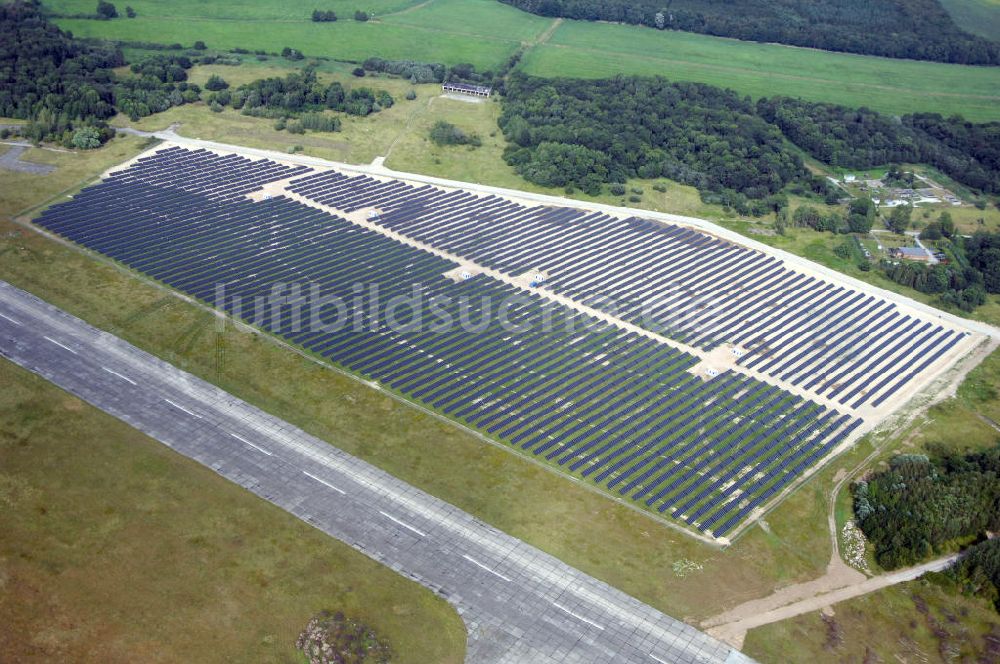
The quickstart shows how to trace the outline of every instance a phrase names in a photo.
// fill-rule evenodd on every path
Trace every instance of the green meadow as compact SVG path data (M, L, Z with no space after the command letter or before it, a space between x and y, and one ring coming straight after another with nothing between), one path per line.
M962 66L881 58L732 40L674 31L659 32L646 27L565 21L547 41L529 52L522 65L529 74L548 77L559 76L602 78L621 72L646 75L661 75L671 79L695 81L731 88L754 97L785 95L858 107L865 106L884 112L899 114L924 111L946 114L959 113L973 120L1000 119L1000 68Z
M56 23L78 36L130 41L191 44L199 39L213 49L242 48L276 53L285 47L297 48L308 56L358 62L372 56L454 64L467 61L481 70L496 68L519 48L527 49L520 68L539 76L604 77L619 74L661 75L671 79L697 81L730 88L755 97L785 95L875 109L896 114L919 111L961 114L974 121L1000 120L1000 67L973 67L871 57L733 40L679 32L660 32L645 27L548 19L525 13L493 0L320 0L315 7L337 11L340 21L316 24L308 18L313 8L268 0L214 3L180 0L167 5L149 0L132 0L138 17L107 21L61 18ZM92 0L53 0L45 5L60 15L92 13ZM364 24L351 18L358 8L374 17ZM951 0L951 4L985 3L995 10L995 0Z

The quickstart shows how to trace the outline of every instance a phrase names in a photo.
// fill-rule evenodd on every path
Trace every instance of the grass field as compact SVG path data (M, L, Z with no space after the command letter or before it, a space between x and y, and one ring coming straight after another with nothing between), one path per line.
M921 111L935 111L943 114L960 113L973 120L999 119L1000 68L970 67L842 54L770 44L743 42L681 32L662 32L638 26L566 21L555 31L547 42L530 51L524 61L524 71L538 76L607 77L622 72L704 82L734 89L754 97L786 95L856 107L865 106L885 112L899 114Z
M835 605L825 618L819 611L752 630L746 637L744 652L763 663L794 662L913 662L994 661L987 638L1000 639L1000 618L988 601L955 595L928 581L916 580Z
M51 661L95 662L298 662L294 641L309 619L321 609L340 610L367 623L392 644L395 662L463 662L466 634L460 617L444 600L213 473L5 360L0 360L0 591L0 659L6 662Z
M313 6L289 10L294 5L271 0L219 5L189 0L164 5L150 0L135 0L137 18L102 21L82 19L58 19L57 23L77 36L166 43L178 42L189 46L198 39L212 48L227 50L238 47L279 52L285 47L295 48L310 56L320 56L359 62L369 57L451 63L470 62L481 70L495 68L525 40L543 32L552 21L524 13L491 0L433 0L409 12L383 15L378 11L418 4L403 2L376 2L373 8L363 4L350 4L339 1L325 4L335 9L341 19L332 23L315 23L308 19ZM55 11L68 14L93 11L89 4L80 0L58 0L47 4ZM355 9L372 9L377 18L364 24L351 19Z
M1000 0L941 0L941 3L960 27L967 31L995 41L1000 40Z
M358 7L343 0L320 2L320 8L334 8L343 19L333 23L312 23L306 10L272 0L220 4L183 0L166 5L149 0L135 0L137 18L106 21L58 18L57 23L78 36L189 45L199 39L216 49L247 48L276 52L289 45L309 55L357 62L371 56L447 63L470 62L481 69L495 68L522 44L531 44L521 66L528 73L545 76L601 77L619 74L661 75L678 80L693 80L728 87L755 97L781 94L857 106L867 106L892 114L932 110L943 114L960 113L973 120L1000 119L1000 67L973 67L888 59L732 40L680 32L660 32L644 27L564 20L549 34L554 21L516 10L495 0L377 0ZM89 0L53 0L47 4L55 11L68 14L94 11ZM363 24L349 18L356 7L372 11L377 19ZM983 0L953 0L957 2L987 2Z

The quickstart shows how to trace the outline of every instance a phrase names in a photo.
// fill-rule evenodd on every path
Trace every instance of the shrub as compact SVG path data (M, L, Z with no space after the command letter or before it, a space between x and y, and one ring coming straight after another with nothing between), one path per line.
M430 138L435 144L443 146L448 145L470 145L476 147L482 144L478 136L468 134L461 129L450 123L439 119L435 124L430 131Z
M406 93L405 98L408 100L415 100L417 96L415 91L411 89Z
M223 90L229 87L229 84L220 76L212 74L205 85L206 90L217 91Z
M305 128L301 121L295 120L287 124L286 129L289 133L296 134L305 134Z
M364 69L360 67L352 69L352 75L356 77L361 78L365 77L366 73Z
M609 187L609 191L612 195L619 196L624 196L626 192L626 188L624 184L618 183L612 183Z
M94 127L87 126L79 129L74 132L71 142L72 146L79 149L94 149L100 147L101 143L101 133Z
M354 20L361 22L365 22L369 20L369 15L365 12L360 10L356 10L354 14Z
M136 17L136 13L134 9L130 6L126 6L126 16L129 18L134 18Z
M112 19L118 17L117 10L113 4L104 0L100 0L97 4L96 13L97 17L104 20Z
M628 197L629 202L636 203L638 203L642 201L641 196L633 194Z
M199 40L194 42L193 47L196 50L205 50L208 48L207 47L204 41Z
M325 11L315 9L312 13L311 20L314 22L335 22L337 19L335 12L331 10Z
M223 110L223 106L216 101L212 101L209 106L211 111L217 113L221 113Z

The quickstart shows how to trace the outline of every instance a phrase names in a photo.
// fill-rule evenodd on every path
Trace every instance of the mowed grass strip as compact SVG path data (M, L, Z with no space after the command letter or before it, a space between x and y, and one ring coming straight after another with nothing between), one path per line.
M1000 118L1000 67L976 67L871 57L741 41L673 31L662 32L639 26L566 21L556 29L547 42L529 51L521 65L529 75L601 78L619 74L660 75L670 79L696 81L730 88L755 97L783 95L842 104L853 107L866 106L883 112L901 114L923 111L960 114L976 122Z
M393 662L463 662L466 634L461 618L446 601L188 459L6 360L0 360L0 528L0 588L0 650L3 661L146 662L299 662L293 643L310 618L321 609L339 610L370 625L393 646Z

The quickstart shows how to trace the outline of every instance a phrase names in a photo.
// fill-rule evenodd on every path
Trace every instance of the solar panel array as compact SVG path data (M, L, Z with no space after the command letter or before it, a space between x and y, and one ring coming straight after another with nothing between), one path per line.
M226 287L222 306L233 314L349 370L381 384L621 498L720 537L734 531L753 510L772 498L849 436L861 420L732 370L705 381L688 371L699 359L674 347L560 305L543 296L482 275L459 281L444 276L456 263L280 195L256 203L243 196L250 187L301 173L273 162L241 160L174 148L155 153L43 213L35 223L213 305L221 283ZM385 212L380 223L417 233L417 219L426 219L434 202L447 195L460 202L493 207L501 201L469 200L466 195L308 173L296 188L322 185L330 197L337 181L351 186L335 190L340 209L356 209L377 194ZM677 228L656 232L634 220L626 223L574 211L530 210L537 222L559 229L562 222L606 224L612 230L644 233L651 244L661 239L729 254L732 248ZM515 272L532 264L525 239L502 250L486 228L464 235L470 253L494 252L489 262ZM458 324L441 329L418 323L416 309L389 310L395 297L416 297L439 305L438 317L487 322L476 332ZM301 321L295 309L306 298L311 283L326 302L315 321ZM331 325L344 315L330 299L334 295L368 313L359 324ZM302 284L302 292L288 291L279 305L254 298L270 294L279 284ZM446 247L453 243L427 228L419 233ZM410 202L389 204L390 188ZM540 322L554 317L562 323L544 331ZM466 215L475 218L483 214L478 206ZM523 224L512 220L511 232Z
M708 350L727 342L746 350L738 364L822 395L848 407L879 406L957 344L965 334L901 312L894 303L788 269L776 258L693 230L634 218L622 220L608 215L567 208L529 207L500 197L378 180L365 175L350 177L334 172L320 172L294 179L288 190L344 212L373 207L380 211L378 224L435 248L513 276L536 270L548 274L543 287L575 300L612 308L617 317L653 330L679 342Z

